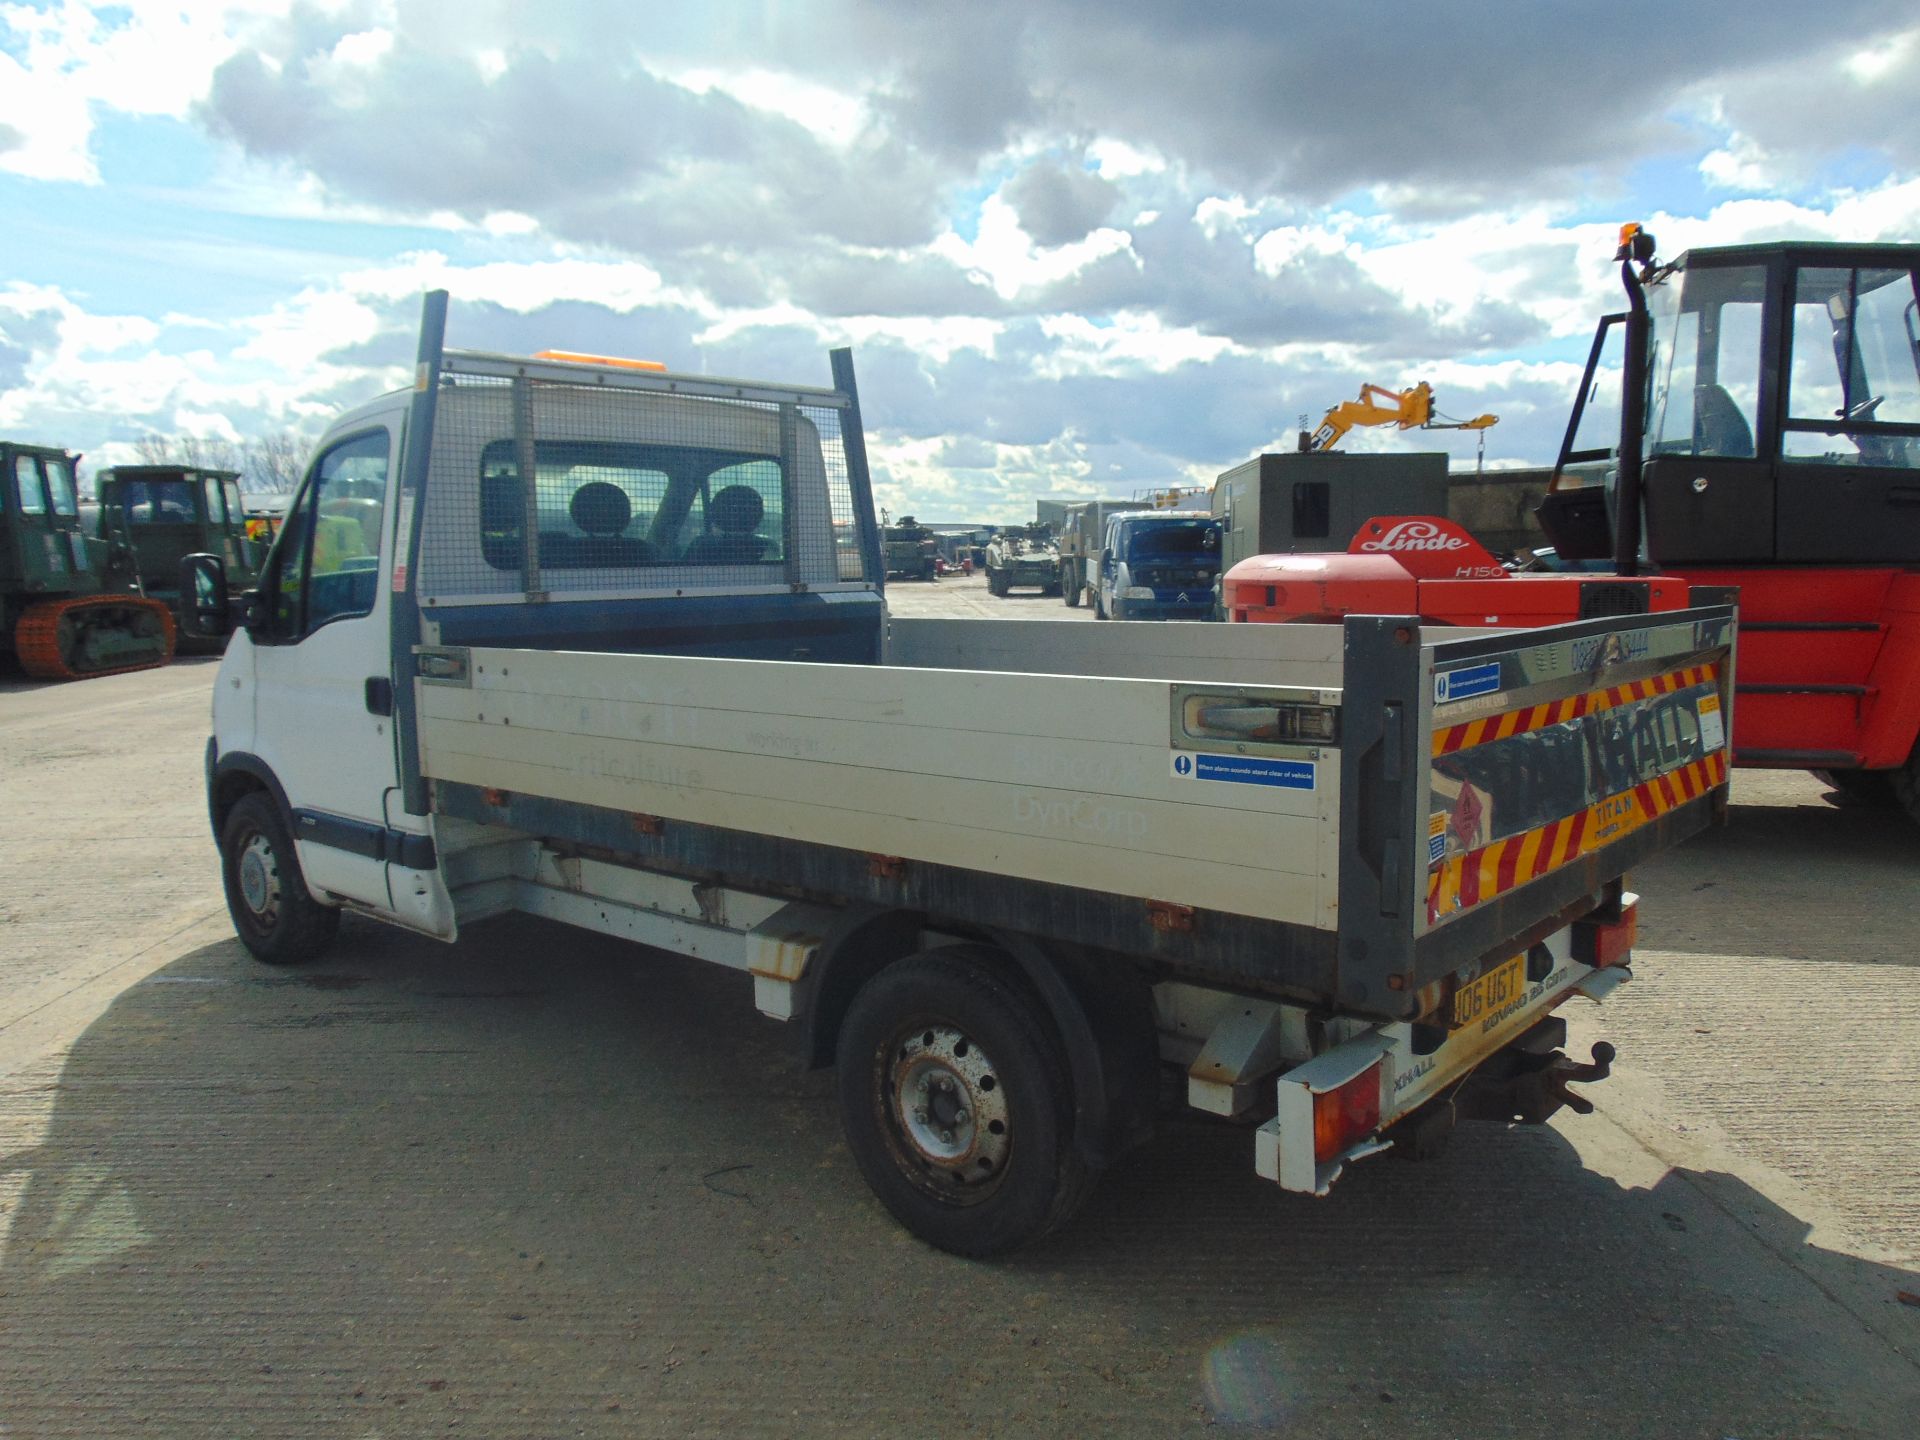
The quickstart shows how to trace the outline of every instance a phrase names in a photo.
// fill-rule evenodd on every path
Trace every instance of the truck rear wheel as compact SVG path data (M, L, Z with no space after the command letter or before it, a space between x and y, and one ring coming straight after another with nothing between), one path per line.
M1081 604L1083 597L1083 589L1081 585L1069 581L1063 585L1064 602L1067 607L1078 608Z
M898 962L874 977L857 994L838 1033L837 1088L843 1126L856 1163L879 1199L905 1228L937 1248L974 1259L1002 1253L1039 1239L1067 1219L1085 1196L1090 1177L1072 1142L1072 1085L1063 1051L1040 1002L1028 996L988 949L954 945Z
M239 939L256 958L268 964L296 964L316 958L330 946L337 932L340 911L312 899L299 866L297 850L275 803L263 792L243 796L230 813L221 833L222 874L228 907Z

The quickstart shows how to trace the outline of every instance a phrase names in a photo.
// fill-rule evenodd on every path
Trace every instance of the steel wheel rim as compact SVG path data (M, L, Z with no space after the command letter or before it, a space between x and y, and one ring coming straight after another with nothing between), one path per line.
M984 1202L1002 1184L1011 1155L1013 1134L1007 1094L991 1058L958 1027L942 1022L923 1022L900 1027L877 1059L875 1100L890 1153L897 1166L922 1190L951 1205L966 1206Z
M270 842L263 833L253 832L241 848L236 864L236 878L241 898L254 920L263 927L270 927L277 918L281 894L278 867Z

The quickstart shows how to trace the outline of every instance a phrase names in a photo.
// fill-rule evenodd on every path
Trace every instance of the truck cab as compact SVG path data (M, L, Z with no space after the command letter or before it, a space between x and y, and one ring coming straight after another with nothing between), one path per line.
M1098 618L1122 620L1155 619L1211 619L1214 611L1214 583L1219 572L1222 525L1218 519L1186 513L1151 512L1116 515L1108 519L1100 556L1095 608Z
M83 533L73 455L59 448L0 442L0 573L0 590L11 604L25 603L34 597L89 592L99 587L93 576L95 566Z
M1623 576L1649 570L1701 585L1738 588L1746 632L1734 757L1740 765L1813 769L1865 797L1892 790L1920 818L1920 500L1920 245L1780 243L1696 249L1656 264L1650 237L1629 226L1646 253L1621 252L1629 309L1601 320L1549 492L1537 513L1562 562L1606 563Z
M248 537L237 472L171 465L107 467L96 474L96 535L108 546L109 564L126 582L137 582L146 595L177 608L180 560L190 553L212 553L221 556L231 584L251 587L265 547Z

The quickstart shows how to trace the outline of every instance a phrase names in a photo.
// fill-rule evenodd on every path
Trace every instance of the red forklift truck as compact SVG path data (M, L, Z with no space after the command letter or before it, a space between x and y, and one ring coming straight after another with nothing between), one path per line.
M1693 250L1659 265L1650 234L1628 225L1618 255L1629 308L1601 320L1539 522L1553 547L1546 572L1508 571L1450 522L1429 517L1382 517L1364 526L1345 556L1261 556L1238 564L1225 580L1229 620L1290 621L1393 610L1462 625L1534 625L1600 614L1674 609L1737 588L1740 640L1732 751L1738 766L1811 769L1854 798L1895 798L1920 822L1920 265L1920 244L1775 243ZM1616 356L1618 427L1600 445L1583 444L1610 415L1604 388Z

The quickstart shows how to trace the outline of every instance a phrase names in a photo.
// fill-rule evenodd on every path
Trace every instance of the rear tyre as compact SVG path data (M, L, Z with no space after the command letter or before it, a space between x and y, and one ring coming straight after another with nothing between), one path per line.
M1069 1218L1089 1190L1090 1177L1072 1142L1073 1090L1064 1053L1040 1002L1026 993L993 950L954 945L898 962L867 982L853 1001L838 1035L836 1083L842 1122L854 1159L876 1196L903 1227L938 1248L975 1259L1000 1254L1037 1240Z
M1079 608L1083 599L1083 587L1075 583L1069 582L1063 585L1063 596L1065 605L1070 608Z
M239 939L256 958L268 964L290 965L315 959L328 948L337 934L340 912L313 899L301 874L296 847L271 797L257 792L241 799L230 813L221 833L222 874L228 907Z
M1886 807L1900 804L1892 777L1896 772L1864 770L1815 770L1812 774L1850 804L1863 806Z

